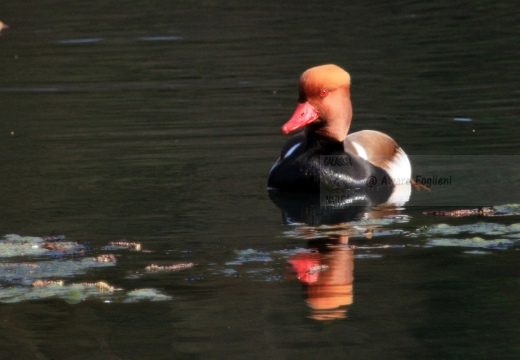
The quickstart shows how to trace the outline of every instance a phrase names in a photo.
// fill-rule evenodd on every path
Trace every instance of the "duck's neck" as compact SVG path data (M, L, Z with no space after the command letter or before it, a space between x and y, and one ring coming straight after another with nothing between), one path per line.
M322 138L326 141L331 141L340 142L344 141L347 136L349 129L350 125L350 121L346 122L347 121L336 121L327 124L320 128L315 131L318 136Z
M333 138L323 136L313 131L308 131L308 128L306 132L307 143L309 147L320 149L319 152L331 153L337 151L343 151L344 147L343 140L337 140Z
M314 134L323 142L343 142L347 136L350 127L352 116L352 107L349 99L348 102L338 109L336 108L332 116L326 119L328 121L319 121L309 125L306 129L307 136Z

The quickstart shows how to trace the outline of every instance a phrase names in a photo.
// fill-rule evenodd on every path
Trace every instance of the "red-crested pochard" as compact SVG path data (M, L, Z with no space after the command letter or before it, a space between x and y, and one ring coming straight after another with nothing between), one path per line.
M298 106L289 121L282 126L281 131L285 134L304 128L304 131L291 138L283 148L280 156L271 169L268 179L268 188L294 192L318 192L324 181L331 185L340 182L349 186L364 186L373 187L389 185L410 184L411 170L410 161L405 153L392 138L385 134L374 130L365 130L348 134L352 118L352 107L350 99L350 76L345 70L335 65L330 64L309 68L300 77Z

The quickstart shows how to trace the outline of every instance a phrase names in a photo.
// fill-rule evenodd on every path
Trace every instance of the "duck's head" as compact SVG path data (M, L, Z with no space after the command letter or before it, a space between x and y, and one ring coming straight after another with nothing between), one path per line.
M299 87L299 96L298 105L293 115L288 122L283 125L281 129L282 133L287 134L293 131L306 127L306 131L314 133L323 138L339 141L343 141L347 135L352 117L352 108L350 98L350 76L345 70L335 65L329 64L311 68L307 70L301 75Z

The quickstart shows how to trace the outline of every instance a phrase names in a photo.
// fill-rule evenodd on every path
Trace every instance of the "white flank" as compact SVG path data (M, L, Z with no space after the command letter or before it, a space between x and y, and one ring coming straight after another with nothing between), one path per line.
M411 176L411 165L407 155L404 151L400 148L390 163L387 170L389 174L396 184L402 184L409 183Z
M411 192L411 164L405 152L400 148L386 169L387 170L395 185L395 187L390 197L387 201L386 204L401 206L410 200Z
M399 185L395 186L391 195L385 204L389 205L400 206L404 205L405 203L409 201L411 194L411 185L409 184L401 184L403 185Z

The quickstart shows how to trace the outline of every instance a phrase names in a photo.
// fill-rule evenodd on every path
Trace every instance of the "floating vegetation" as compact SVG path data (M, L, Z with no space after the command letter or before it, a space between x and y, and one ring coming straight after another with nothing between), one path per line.
M507 205L496 206L494 207L495 211L495 214L504 215L520 215L520 204L505 204Z
M99 282L91 283L81 283L81 285L91 287L95 287L99 290L103 292L112 292L116 289L105 282L101 281L97 281Z
M144 289L139 289L131 291L127 293L127 298L123 301L127 303L143 301L165 301L173 299L171 296L165 295L161 293L155 289L151 288L142 288Z
M30 263L25 262L21 263L12 262L10 263L5 263L0 266L0 282L14 283L22 285L30 285L37 279L53 278L72 277L77 275L86 273L90 269L103 267L114 266L114 263L103 263L95 262L94 259L90 258L73 258L67 259L57 258L41 260Z
M0 289L0 302L9 303L31 300L39 300L49 298L57 298L62 299L68 303L75 304L80 302L89 298L101 298L109 296L112 296L113 292L108 291L92 284L87 283L73 284L66 285L59 282L54 283L46 281L42 281L41 285L37 285L28 287L12 287Z
M10 234L0 240L0 257L4 262L0 264L0 301L9 303L50 298L58 298L72 304L78 303L89 298L103 298L112 297L117 290L121 291L114 299L122 301L138 301L142 299L156 301L172 299L153 289L136 290L125 294L123 291L104 281L86 282L73 282L73 278L92 269L112 266L116 265L116 257L112 254L95 254L95 251L77 242L67 241L65 236L32 237ZM120 242L114 242L109 245L113 248L140 251L142 246L138 243ZM191 267L193 264L181 264L176 269ZM173 271L174 267L161 267L165 270ZM91 252L93 256L87 257Z
M114 255L112 254L103 254L105 255L101 255L95 258L94 259L95 262L116 262L116 259Z
M423 212L423 214L431 216L452 217L459 218L457 217L478 216L484 216L488 217L505 216L520 215L520 204L509 204L505 205L488 207L482 207L470 209L444 210L431 210Z
M500 235L499 236L514 234L520 234L520 224L507 225L494 223L480 222L464 225L460 225L438 224L430 226L427 230L427 234L438 235L446 235L475 234L480 234L490 236Z
M44 238L14 235L13 233L5 236L5 240L0 240L0 258L27 256L58 256L70 254L80 254L85 251L85 247L79 243L64 241L64 236L49 238Z
M501 239L487 240L480 237L472 237L474 238L460 239L452 239L448 238L434 239L429 240L427 244L434 246L451 246L462 247L477 248L500 249L506 249L514 245L513 241L505 239Z
M110 292L112 292L116 290L122 290L120 289L116 289L112 286L108 285L106 282L101 281L94 283L85 282L78 284L87 287L95 287L101 291ZM65 281L61 280L37 280L33 282L32 286L36 287L53 286L63 286Z
M495 216L495 210L492 206L488 208L465 209L453 210L445 210L425 211L424 213L425 215L436 216L457 217L476 216Z
M17 268L21 268L25 267L30 268L37 268L39 267L38 264L32 263L0 263L0 268L5 268L10 269Z
M145 270L151 272L164 272L162 271L171 272L183 270L190 268L191 268L196 265L193 263L182 263L180 264L161 266L153 264L146 266Z
M140 243L121 241L117 241L119 242L110 242L108 247L105 248L124 249L128 249L136 251L141 251L141 245Z
M32 285L32 286L37 287L41 287L45 286L54 285L63 286L64 283L63 280L35 280Z
M418 229L411 237L424 236L427 238L427 245L432 246L447 246L476 248L499 249L507 249L517 244L520 237L520 224L516 223L509 225L500 223L486 222L477 222L463 225L452 225L444 223L434 225Z

